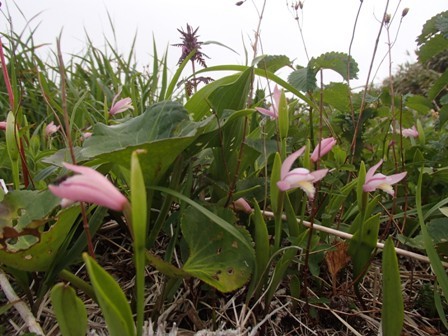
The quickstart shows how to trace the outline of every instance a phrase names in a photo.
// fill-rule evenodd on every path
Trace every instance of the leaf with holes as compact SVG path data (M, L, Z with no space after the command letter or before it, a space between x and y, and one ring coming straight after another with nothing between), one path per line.
M189 247L189 256L184 265L183 270L221 291L222 292L229 292L237 289L246 284L250 277L254 267L254 253L253 249L248 248L249 244L243 244L230 233L219 225L217 225L198 210L192 207L188 207L184 212L181 222L181 226L184 237ZM229 209L216 208L211 210L231 225L236 221L233 214ZM239 232L250 242L249 234L241 228Z

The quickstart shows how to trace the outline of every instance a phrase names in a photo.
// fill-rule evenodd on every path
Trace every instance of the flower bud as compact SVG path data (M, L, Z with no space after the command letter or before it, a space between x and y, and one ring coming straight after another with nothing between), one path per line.
M404 8L402 12L402 17L404 17L408 14L409 10L409 8Z

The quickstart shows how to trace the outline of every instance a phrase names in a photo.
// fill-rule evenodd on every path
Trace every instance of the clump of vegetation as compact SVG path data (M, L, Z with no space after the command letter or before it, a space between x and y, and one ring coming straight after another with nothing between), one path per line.
M442 72L414 91L403 83L411 77L400 72L384 87L352 91L350 81L358 76L358 65L349 53L335 51L312 57L306 65L296 64L285 55L258 55L257 43L260 32L256 30L252 65L205 66L197 29L180 30L182 55L172 77L168 78L167 55L159 57L154 44L152 72L142 72L131 62L133 50L126 58L113 49L101 51L90 44L85 54L64 60L58 42L53 61L44 61L37 55L32 39L10 32L1 37L0 58L2 65L0 159L2 186L0 190L0 284L4 292L1 328L4 334L65 335L105 334L123 336L189 332L201 335L347 334L363 335L440 334L448 329L446 317L448 289L448 196L447 70L433 60L446 56L448 11L428 19L418 40L419 67ZM342 81L324 84L319 73L332 71L342 75ZM232 72L214 81L199 79L211 71ZM385 15L381 23L382 29L391 29L395 16ZM193 64L193 75L181 80L186 65ZM291 70L286 81L277 74L282 68ZM291 7L297 14L305 5L300 1ZM183 84L190 83L190 90L182 91ZM258 12L262 21L265 6ZM204 68L195 70L195 61Z

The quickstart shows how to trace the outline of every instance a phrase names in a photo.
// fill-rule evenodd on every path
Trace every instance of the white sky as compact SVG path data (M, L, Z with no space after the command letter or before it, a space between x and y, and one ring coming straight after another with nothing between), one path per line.
M113 36L108 17L109 13L116 31L118 46L121 52L125 54L131 45L133 37L137 31L136 56L141 66L152 63L152 40L154 36L160 55L168 46L168 56L171 69L177 63L181 49L170 45L181 41L176 28L185 28L187 23L195 28L199 26L200 41L218 41L237 51L239 55L216 45L203 46L203 52L210 56L207 65L234 64L245 64L244 44L249 51L249 62L253 56L250 46L258 21L257 7L261 11L263 0L248 0L241 6L235 6L236 0L83 0L3 0L1 11L5 13L9 9L15 31L19 32L24 27L26 20L31 20L31 27L39 26L35 34L35 43L51 43L53 50L56 38L63 27L62 44L64 52L77 53L85 47L86 31L96 47L102 48L105 44L105 36L112 41ZM325 52L333 51L348 52L353 27L360 0L305 0L300 20L309 57L316 57ZM294 60L294 64L306 65L307 61L297 23L288 5L294 2L290 0L267 0L266 10L261 25L261 38L264 54L283 54ZM410 11L404 19L395 45L392 51L393 68L402 63L415 60L416 38L420 33L424 22L436 14L448 9L448 0L390 0L388 13L393 13L398 6L398 14L390 29L393 40L396 33L402 9L409 6ZM382 17L387 0L364 0L351 53L360 67L359 80L351 82L356 86L365 83L379 26L378 19ZM374 74L387 50L385 30L379 44L379 51L373 72ZM388 75L388 65L385 61L378 73L376 83ZM3 15L0 19L0 32L10 29ZM23 12L23 17L16 6Z

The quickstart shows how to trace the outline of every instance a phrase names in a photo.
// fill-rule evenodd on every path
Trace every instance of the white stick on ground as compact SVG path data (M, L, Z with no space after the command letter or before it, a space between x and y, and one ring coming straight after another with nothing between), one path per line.
M330 228L320 225L316 224L312 224L307 221L301 221L297 219L298 222L302 222L303 225L309 228L312 226L315 230L328 233L339 237L345 239L352 239L354 236L348 233ZM399 248L395 248L396 253L400 255L408 257L419 260L426 263L430 264L430 261L428 257L417 253L412 252ZM266 211L261 212L267 217L274 218L274 212ZM377 241L376 247L380 249L384 249L384 244ZM442 261L442 265L446 268L448 268L448 263ZM282 219L286 219L286 215L282 215Z
M5 295L9 301L19 313L22 318L26 324L26 325L30 332L34 333L37 335L44 336L44 333L41 327L28 307L17 295L11 285L5 273L0 268L0 285Z

